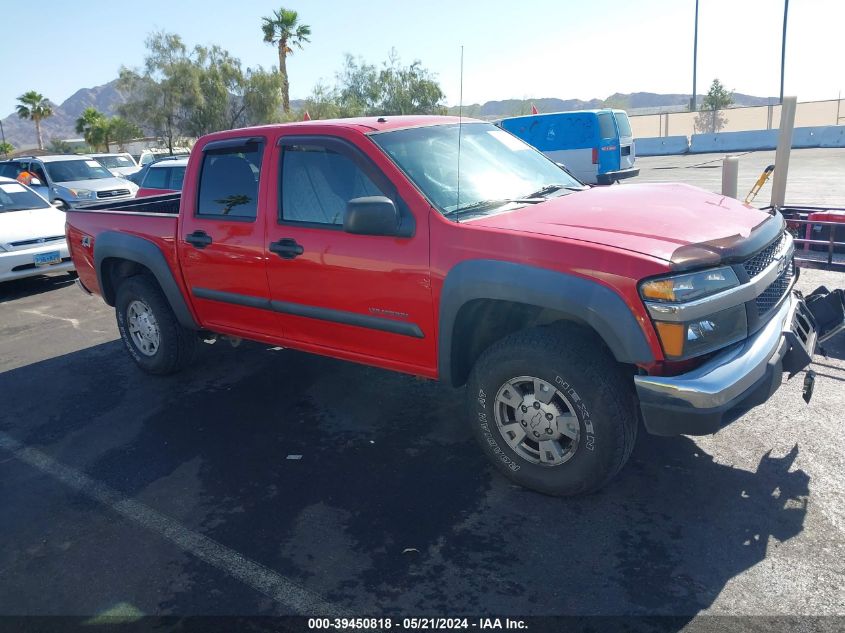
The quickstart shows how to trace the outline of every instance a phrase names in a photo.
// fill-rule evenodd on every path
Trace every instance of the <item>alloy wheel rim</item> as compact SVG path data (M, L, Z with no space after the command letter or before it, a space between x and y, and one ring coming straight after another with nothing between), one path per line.
M504 441L522 458L532 463L548 467L556 467L568 462L576 452L580 441L580 424L572 402L552 384L539 378L530 376L519 376L506 381L497 392L494 405L494 416L497 427Z

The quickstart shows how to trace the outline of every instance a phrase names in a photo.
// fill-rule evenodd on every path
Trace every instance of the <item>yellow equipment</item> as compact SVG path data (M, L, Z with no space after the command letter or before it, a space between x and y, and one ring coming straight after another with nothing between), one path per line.
M770 177L774 169L774 165L767 166L753 186L744 200L745 204L750 204Z

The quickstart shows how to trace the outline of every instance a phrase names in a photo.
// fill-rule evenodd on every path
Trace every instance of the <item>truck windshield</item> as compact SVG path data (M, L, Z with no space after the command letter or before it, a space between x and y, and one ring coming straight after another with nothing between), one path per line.
M455 124L422 127L372 134L371 138L397 165L441 212L447 215L463 209L493 209L497 202L506 203L540 195L560 195L570 189L580 190L583 185L538 151L504 130L487 123L462 124L460 143L460 184L458 180L458 146L459 126Z
M33 209L48 209L52 207L40 196L18 183L8 182L0 183L0 213Z
M73 159L75 160L60 161L45 163L45 167L48 175L53 182L67 182L108 178L114 178L113 174L93 159Z

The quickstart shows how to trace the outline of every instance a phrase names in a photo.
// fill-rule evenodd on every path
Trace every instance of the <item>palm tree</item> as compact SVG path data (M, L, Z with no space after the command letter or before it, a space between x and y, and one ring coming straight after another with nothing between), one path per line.
M87 107L76 121L75 129L77 133L82 134L87 144L96 150L104 141L104 134L107 122L103 114L92 107ZM106 151L108 151L108 145L106 145Z
M310 42L311 29L309 25L299 24L297 11L281 8L277 11L274 11L272 17L263 17L262 29L264 34L264 42L278 46L279 70L282 80L283 109L286 114L290 109L289 94L289 85L286 67L286 57L294 52L292 47L303 48L303 42Z
M16 107L18 116L22 119L29 119L34 121L36 129L38 145L38 149L43 149L43 142L40 123L45 118L52 116L53 112L49 101L36 91L29 91L18 98L19 103Z

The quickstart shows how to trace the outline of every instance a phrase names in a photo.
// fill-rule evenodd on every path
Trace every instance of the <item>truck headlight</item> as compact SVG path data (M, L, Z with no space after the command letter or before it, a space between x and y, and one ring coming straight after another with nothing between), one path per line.
M666 356L674 360L695 357L726 346L747 337L747 318L744 304L740 304L703 317L687 321L661 321L653 312L655 328ZM640 293L643 300L653 305L673 303L680 304L696 301L740 285L735 273L729 266L647 280L640 284Z
M702 271L648 280L640 284L640 293L644 300L650 301L673 302L683 303L708 296L739 285L736 275L730 267L722 267Z
M95 198L95 192L91 190L69 188L68 190L78 199L91 199Z

